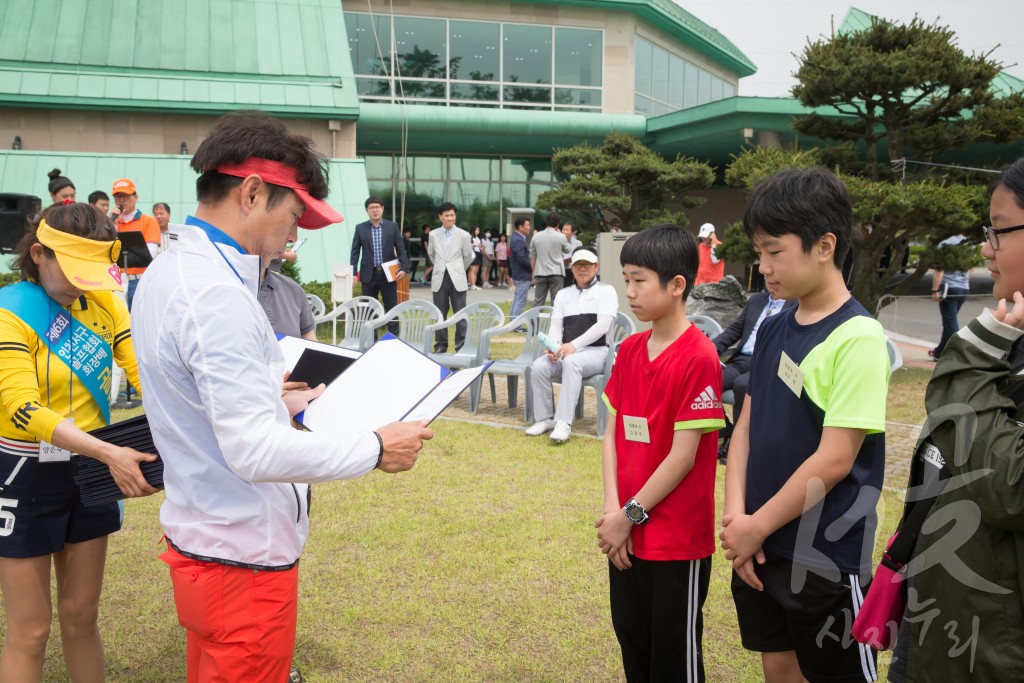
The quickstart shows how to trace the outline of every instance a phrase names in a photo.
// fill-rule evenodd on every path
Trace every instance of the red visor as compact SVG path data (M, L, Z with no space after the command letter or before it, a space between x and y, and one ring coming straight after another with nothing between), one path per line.
M254 157L250 157L240 164L226 164L216 167L217 172L227 175L244 178L250 175L258 175L266 183L291 188L305 205L305 210L298 222L298 226L307 229L318 229L344 220L341 214L324 201L313 197L308 192L307 186L298 181L296 169L280 162Z

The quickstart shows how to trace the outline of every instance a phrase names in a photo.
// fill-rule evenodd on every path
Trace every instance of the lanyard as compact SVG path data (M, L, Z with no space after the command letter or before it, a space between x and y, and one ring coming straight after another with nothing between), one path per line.
M243 254L247 253L238 242L218 228L207 222L192 216L186 216L185 224L202 229L212 242L226 245L236 249L239 253ZM237 270L220 250L216 249L222 258L242 284L246 284Z

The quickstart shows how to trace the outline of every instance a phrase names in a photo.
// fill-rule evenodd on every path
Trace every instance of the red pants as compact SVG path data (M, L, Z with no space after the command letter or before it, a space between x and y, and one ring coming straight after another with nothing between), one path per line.
M288 680L296 635L298 568L275 572L261 571L193 560L170 548L159 558L169 565L179 623L187 631L187 683L282 683Z

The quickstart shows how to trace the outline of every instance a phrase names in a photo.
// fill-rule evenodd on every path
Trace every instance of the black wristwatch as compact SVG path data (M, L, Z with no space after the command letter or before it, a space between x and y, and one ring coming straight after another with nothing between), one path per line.
M634 525L643 525L649 521L650 516L642 505L631 497L624 507L624 512L627 519Z

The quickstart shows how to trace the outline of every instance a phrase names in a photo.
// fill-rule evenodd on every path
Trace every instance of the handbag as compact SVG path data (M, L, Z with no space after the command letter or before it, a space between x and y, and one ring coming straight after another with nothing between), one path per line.
M906 567L914 556L914 552L925 518L944 487L944 476L948 476L938 449L926 441L921 441L922 460L938 466L939 476L921 487L926 493L921 499L906 506L896 532L890 538L866 595L851 628L851 635L858 642L869 645L880 652L891 649L895 644L907 603Z

